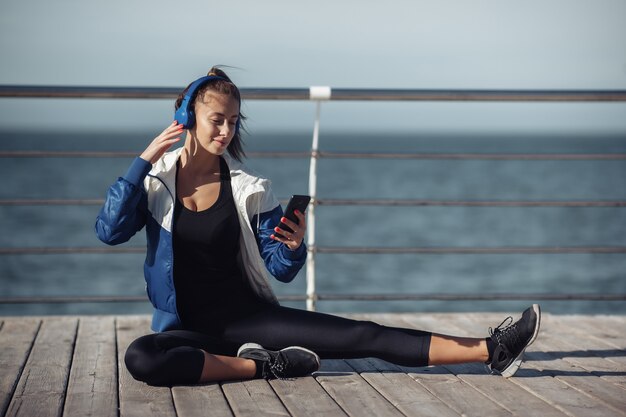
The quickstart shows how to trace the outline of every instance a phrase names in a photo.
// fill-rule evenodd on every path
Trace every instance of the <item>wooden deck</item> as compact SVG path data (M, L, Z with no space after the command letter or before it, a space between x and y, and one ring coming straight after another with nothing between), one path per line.
M475 364L421 368L401 368L376 359L323 361L321 371L310 377L287 380L259 380L167 388L151 387L133 380L123 365L124 350L134 338L149 332L148 316L60 317L0 317L0 416L248 416L453 416L626 416L626 316L561 316L544 314L541 335L527 353L527 360L515 377L508 380L497 376L486 375L482 364ZM350 315L355 318L372 320L385 324L418 328L461 335L485 335L488 327L495 327L505 316L500 313L422 314Z

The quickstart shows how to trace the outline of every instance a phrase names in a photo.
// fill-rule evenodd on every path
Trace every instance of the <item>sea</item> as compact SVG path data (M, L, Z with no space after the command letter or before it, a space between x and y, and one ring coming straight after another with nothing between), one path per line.
M501 247L626 246L626 207L317 206L316 241L320 247ZM626 253L531 254L456 254L318 254L316 258L317 291L326 294L548 294L626 294ZM626 160L358 159L321 158L319 162L318 198L336 199L523 200L626 200ZM73 296L144 296L143 253L101 254L15 254L0 253L0 297ZM626 138L622 135L560 134L464 134L321 132L319 150L331 152L434 153L584 153L626 153ZM132 158L4 157L0 166L0 200L23 199L102 199L111 183L125 172ZM67 247L104 247L93 232L99 205L0 205L0 248ZM0 151L123 151L139 154L155 135L155 131L0 131ZM519 312L535 299L511 301L318 301L317 310L332 313L367 312L463 312L486 311ZM285 158L247 157L248 165L271 180L276 196L283 201L293 194L308 193L309 158ZM134 314L151 312L151 306L146 302L118 303L0 304L0 315L83 314ZM263 132L246 136L246 151L307 152L311 147L311 131ZM563 300L541 302L544 311L556 314L626 314L626 301ZM272 282L277 295L304 295L306 274L304 268L292 283ZM142 231L122 247L141 247L146 243ZM289 301L282 304L304 308L304 301Z

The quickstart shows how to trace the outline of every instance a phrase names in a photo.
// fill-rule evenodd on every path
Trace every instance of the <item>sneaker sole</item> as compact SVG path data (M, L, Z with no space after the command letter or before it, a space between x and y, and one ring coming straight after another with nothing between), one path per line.
M321 363L318 355L314 352L308 349L298 346L292 346L284 349L281 349L282 351L297 350L306 352L312 355L315 359L317 364L317 368L319 369ZM240 357L242 353L246 350L251 349L257 349L268 350L259 344L255 343L246 343L239 348L237 353L237 357Z
M240 357L243 351L249 349L265 349L260 344L254 343L246 343L241 346L240 347L237 352L237 357Z
M517 371L520 367L522 362L524 353L527 347L531 345L536 339L540 328L541 316L541 312L539 304L533 304L532 308L536 315L536 324L534 332L531 338L525 347L509 366L502 371L501 374L504 378L509 378L513 376Z

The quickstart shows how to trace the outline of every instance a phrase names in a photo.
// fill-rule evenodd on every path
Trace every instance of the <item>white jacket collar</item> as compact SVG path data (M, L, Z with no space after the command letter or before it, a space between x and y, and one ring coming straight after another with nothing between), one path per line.
M244 164L231 157L227 152L223 156L229 168L233 190L236 194L244 190L248 190L247 194L257 191L262 191L271 184L270 180L262 177ZM175 189L174 178L168 178L174 173L177 162L184 148L183 146L166 153L154 164L152 169L149 174L150 176L157 177L164 181L172 191Z

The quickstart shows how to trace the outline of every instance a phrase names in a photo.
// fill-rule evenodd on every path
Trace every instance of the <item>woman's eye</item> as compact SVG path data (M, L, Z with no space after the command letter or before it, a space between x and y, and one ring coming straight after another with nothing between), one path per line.
M222 124L222 120L214 119L213 119L210 121L214 124L218 125Z

